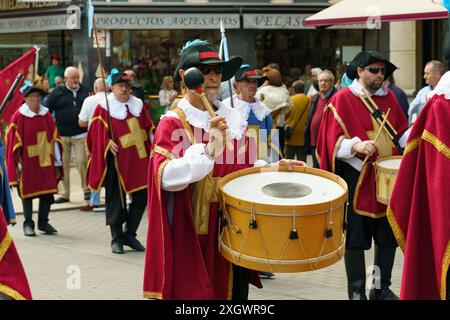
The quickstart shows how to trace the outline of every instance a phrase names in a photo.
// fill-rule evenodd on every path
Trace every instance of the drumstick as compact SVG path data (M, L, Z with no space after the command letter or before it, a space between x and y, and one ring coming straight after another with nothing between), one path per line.
M374 140L374 144L376 143L383 128L387 120L389 112L390 112L390 108L389 108L380 127ZM363 162L362 167L365 165L369 157L367 154Z

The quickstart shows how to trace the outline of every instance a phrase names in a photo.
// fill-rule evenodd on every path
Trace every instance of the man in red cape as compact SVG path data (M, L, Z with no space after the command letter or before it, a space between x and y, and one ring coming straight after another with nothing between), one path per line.
M25 85L21 90L25 97L25 103L13 114L6 138L6 161L7 171L11 186L17 186L23 205L25 219L23 228L25 236L35 236L34 223L32 219L32 200L39 197L38 229L48 234L53 234L57 232L48 222L48 218L51 206L54 201L54 194L58 192L57 185L58 181L63 175L61 158L62 148L59 135L54 121L49 109L40 104L41 96L45 93L36 87Z
M135 237L147 203L147 181L146 177L153 125L148 112L144 107L142 100L130 95L131 88L137 86L126 73L116 73L111 76L112 93L96 107L88 130L87 145L89 152L89 158L87 172L87 183L95 192L99 192L101 187L105 185L106 197L105 209L106 213L106 224L110 226L112 238L111 245L112 252L118 254L124 254L123 246L126 245L137 251L145 251L144 247ZM126 206L125 192L130 194L131 202L127 210ZM123 226L125 222L125 232Z
M365 288L366 272L364 250L371 249L372 239L375 240L375 265L380 268L381 285L370 291L370 299L397 299L396 295L389 289L391 282L391 273L395 257L396 241L386 217L386 205L377 202L374 162L378 157L386 157L398 154L400 148L406 144L408 124L405 116L394 95L389 89L382 87L382 82L392 74L396 67L376 51L358 53L347 69L347 74L354 82L334 95L325 109L319 133L317 153L321 168L338 174L347 182L349 189L349 205L347 217L345 263L348 281L348 291L349 299L366 299ZM379 130L380 124L364 104L362 96L373 100L379 113L383 114L383 120L389 108L391 109L385 125L393 127L393 135L399 139L393 142L385 130L382 130L376 142L374 140ZM368 155L368 161L362 161Z
M186 44L182 51L179 64L174 75L175 80L181 81L189 67L197 67L203 74L204 82L203 89L210 104L215 106L217 116L210 118L199 95L190 90L161 120L156 131L149 167L149 220L144 279L144 297L155 299L246 299L248 295L248 282L262 288L257 272L246 271L234 266L220 255L218 248L219 218L217 182L220 178L232 172L252 166L255 160L247 147L248 140L245 135L247 124L236 110L225 106L216 100L219 95L221 82L230 79L242 64L242 59L237 57L225 62L221 60L215 48L205 41L195 40ZM224 147L224 136L231 138L232 147Z
M448 128L448 124L450 117L450 72L447 72L441 79L435 90L430 93L431 97L421 112L413 127L408 141L397 177L387 214L398 243L404 253L403 272L400 295L400 299L449 299L449 277L448 273L450 261L450 199L448 193L450 189L450 136Z
M6 299L23 300L31 300L32 298L27 278L21 262L14 244L8 230L2 207L0 205L0 300Z

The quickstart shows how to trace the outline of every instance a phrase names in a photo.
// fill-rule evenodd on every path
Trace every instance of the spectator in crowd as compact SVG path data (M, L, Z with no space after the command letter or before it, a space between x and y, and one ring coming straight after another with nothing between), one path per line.
M59 76L60 77L64 77L64 68L61 64L61 56L58 54L53 54L51 57L51 63L52 63L46 70L44 75L49 79L49 83L51 88L53 88L57 85L55 82L55 78Z
M90 190L86 184L87 155L85 148L87 129L79 126L78 117L83 103L89 94L88 89L80 83L80 76L77 68L70 66L65 69L64 74L65 84L57 87L50 94L46 102L46 104L50 111L54 113L56 125L60 134L63 147L63 161L64 175L63 184L64 190L62 196L54 201L57 203L70 202L70 171L73 146L76 166L79 172L81 180L81 186L84 192L84 200L90 200Z
M412 125L415 121L418 115L423 107L427 101L427 94L431 92L438 83L442 76L446 70L444 63L440 61L436 60L432 60L425 65L423 78L424 78L427 85L420 90L419 91L414 99L411 103L409 107L408 113L409 119L409 124Z
M338 90L334 87L334 76L332 72L328 70L324 70L318 75L319 88L319 92L312 97L311 107L309 109L306 125L305 138L305 143L306 147L312 155L313 163L314 168L319 168L319 164L315 154L319 130L324 110L326 105L331 98Z
M318 88L318 76L322 71L322 69L318 68L312 68L311 71L311 84L308 91L306 95L309 97L311 97L318 93L317 86Z
M264 67L263 71L263 75L268 79L261 88L260 87L256 94L256 98L267 106L269 109L274 122L274 127L278 128L279 136L280 153L284 148L284 137L285 115L286 113L292 105L288 90L282 82L282 77L280 72L276 69ZM278 144L274 141L271 141L275 144ZM280 154L281 158L282 154Z
M174 90L174 80L172 76L169 75L164 77L161 85L161 89L159 93L159 99L160 105L164 107L166 113L170 108L170 107L175 99L179 96L176 90Z
M408 113L409 105L407 97L405 92L400 88L395 85L394 75L391 75L385 82L384 80L383 86L384 86L390 89L395 95L401 107L404 112L406 117L408 117Z
M105 92L107 91L108 87L105 81L101 78L97 78L94 83L93 89L95 94L91 96L86 98L83 103L79 116L78 120L80 127L87 127L91 121L96 107L101 101L105 100ZM91 211L100 206L100 192L96 192L91 190L89 204L81 208L80 210L85 211Z
M285 138L285 147L284 151L286 159L295 159L306 162L306 157L307 153L304 147L305 143L305 127L308 114L308 110L310 103L310 99L304 93L305 82L301 80L297 80L292 85L294 94L291 97L292 107L286 115Z

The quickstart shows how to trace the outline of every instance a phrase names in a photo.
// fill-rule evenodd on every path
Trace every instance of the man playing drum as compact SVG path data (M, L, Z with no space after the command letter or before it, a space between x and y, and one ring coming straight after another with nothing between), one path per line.
M360 52L351 63L346 73L354 81L350 86L338 92L330 101L325 110L319 133L317 152L321 169L332 171L346 180L349 190L349 205L347 219L345 263L347 275L349 299L366 299L365 289L366 271L364 251L371 248L372 238L375 242L375 274L381 275L380 283L375 282L375 287L370 293L370 299L399 299L389 288L397 243L386 217L386 205L377 201L376 192L374 162L379 157L386 157L399 154L405 145L409 131L407 120L393 93L382 86L383 80L387 79L398 68L377 52ZM387 121L383 123L384 117L390 108ZM374 139L380 131L379 139Z
M204 83L202 87L209 103L215 108L216 116L211 118L198 94L194 91L188 90L186 96L178 102L176 106L161 119L155 134L154 143L149 165L149 220L144 281L144 297L158 299L245 299L248 292L248 281L262 287L255 271L245 279L233 279L232 265L219 254L218 247L219 217L217 193L217 183L218 179L232 172L252 166L255 160L250 158L250 152L245 149L247 124L236 110L226 107L216 100L220 93L220 82L230 79L242 64L242 59L237 57L225 62L221 60L215 48L205 41L196 40L186 43L181 52L180 61L174 75L175 81L183 81L187 70L192 67L197 67L203 75ZM231 137L232 148L226 142ZM290 164L303 164L297 161Z

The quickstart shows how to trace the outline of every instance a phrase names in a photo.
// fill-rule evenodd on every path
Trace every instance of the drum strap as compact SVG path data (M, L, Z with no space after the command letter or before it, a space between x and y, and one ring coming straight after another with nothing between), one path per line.
M374 101L370 97L369 95L364 95L360 94L359 97L377 123L381 125L384 119L384 117L382 113ZM403 149L401 147L399 143L398 134L387 119L384 128L398 151L400 155L403 153Z

